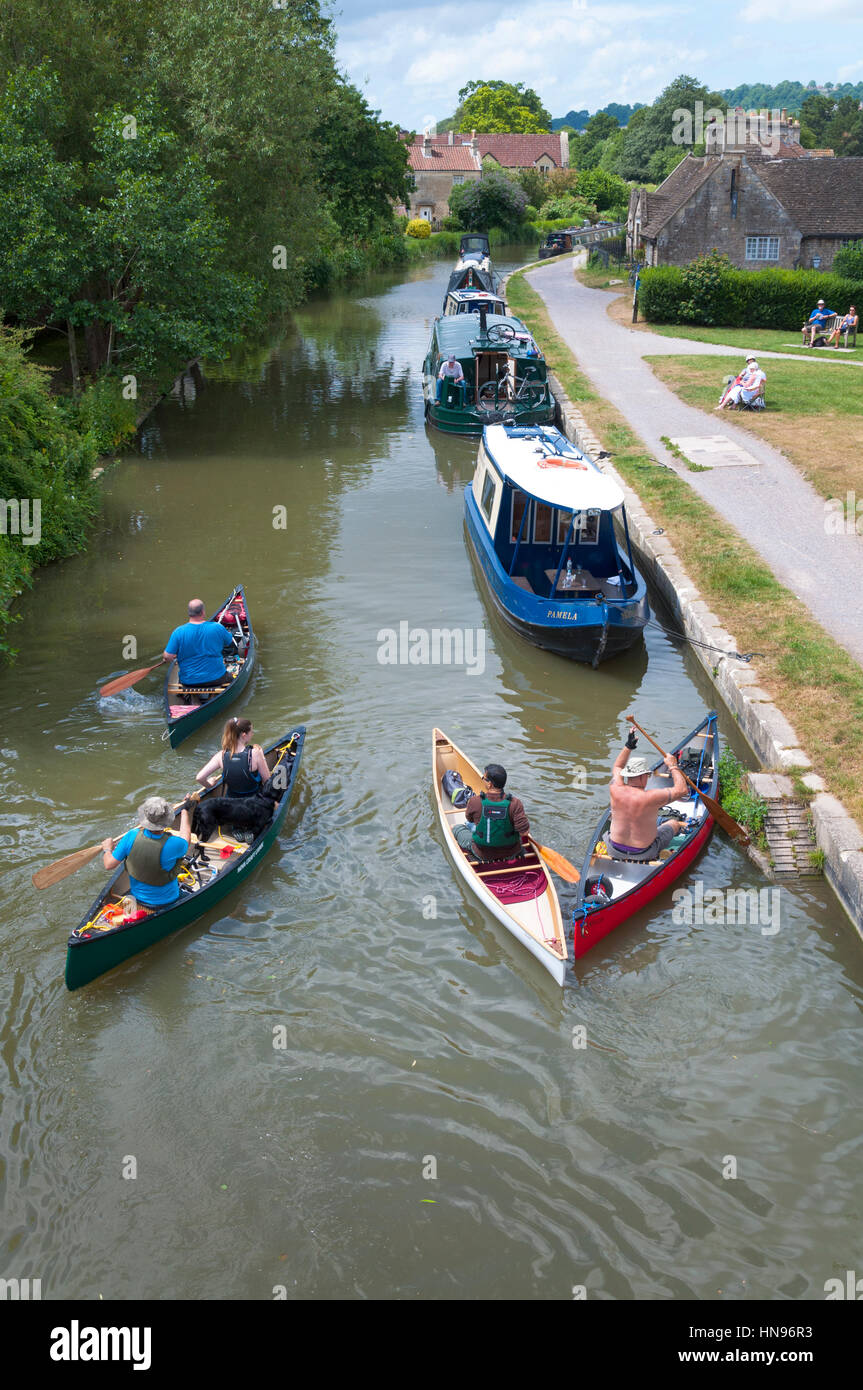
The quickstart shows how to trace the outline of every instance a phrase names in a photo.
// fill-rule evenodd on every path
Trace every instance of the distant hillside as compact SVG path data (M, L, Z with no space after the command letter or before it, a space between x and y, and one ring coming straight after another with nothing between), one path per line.
M828 82L822 85L811 82L807 84L789 80L773 85L761 83L742 84L735 88L723 90L721 94L731 107L741 106L746 110L769 108L786 109L789 114L799 115L802 103L807 96L818 93L837 99L844 96L852 96L863 100L863 82L836 84Z
M553 119L551 123L551 130L557 130L566 125L580 131L585 129L592 113L586 109L577 111L572 110L565 116ZM644 103L636 103L630 106L611 102L600 110L617 120L620 126L626 126L633 112L642 107Z

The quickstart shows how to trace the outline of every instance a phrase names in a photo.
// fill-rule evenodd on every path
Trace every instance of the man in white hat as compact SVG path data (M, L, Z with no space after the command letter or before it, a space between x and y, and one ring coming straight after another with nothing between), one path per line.
M750 405L760 397L762 383L766 382L766 375L760 367L753 353L746 356L746 363L744 369L723 395L718 408L737 406L741 404Z
M194 794L182 806L178 833L173 832L175 812L165 798L157 796L147 798L138 811L140 826L128 831L115 846L109 837L102 842L104 867L111 872L125 862L129 877L131 895L144 906L158 908L175 902L181 896L177 878L183 858L191 844L190 805L199 798Z
M671 819L658 826L657 815L660 808L669 802L687 794L687 783L673 755L666 755L665 762L672 776L672 787L647 790L650 770L645 758L629 756L638 743L635 733L632 729L625 745L615 762L609 791L612 816L607 842L610 857L617 859L654 860L686 824L685 820Z
M811 313L808 321L802 327L802 346L815 347L816 337L822 336L822 331L827 321L835 316L833 312L827 308L823 299L819 299L816 307Z

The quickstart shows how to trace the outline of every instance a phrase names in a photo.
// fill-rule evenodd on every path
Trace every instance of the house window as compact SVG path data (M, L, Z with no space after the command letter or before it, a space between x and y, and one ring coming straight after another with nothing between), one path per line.
M458 174L453 176L453 186L460 185L464 183L464 175Z
M511 542L515 543L519 538L526 501L525 493L514 490L512 496L511 529ZM524 535L529 538L530 530L530 522L528 518L525 528Z
M746 238L746 259L758 261L779 261L779 238L768 236L753 236Z

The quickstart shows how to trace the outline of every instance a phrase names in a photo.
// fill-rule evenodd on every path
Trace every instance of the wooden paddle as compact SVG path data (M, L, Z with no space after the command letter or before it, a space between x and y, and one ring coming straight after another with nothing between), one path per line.
M538 843L532 836L528 835L528 839L541 858L545 860L554 873L566 881L574 884L579 882L581 877L580 872L567 860L560 853Z
M745 829L736 822L721 806L718 802L700 790L681 768L681 773L691 788L697 793L710 813L732 839L744 846L750 844L750 838ZM640 727L632 715L626 715L627 719L660 753L664 757L668 756L656 741Z
M101 842L98 846L92 846L72 853L35 872L32 876L33 885L38 889L47 888L63 880L94 860L103 851ZM193 793L187 799L194 800L200 799L200 793ZM117 836L111 844L116 845L123 836ZM183 805L182 801L173 808L175 812Z
M158 661L147 667L135 670L110 681L99 689L99 695L103 697L117 694L133 686L164 662L164 658L160 657Z

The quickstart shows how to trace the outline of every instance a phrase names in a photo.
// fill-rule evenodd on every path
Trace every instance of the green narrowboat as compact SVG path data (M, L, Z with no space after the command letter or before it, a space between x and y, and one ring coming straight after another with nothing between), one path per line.
M489 313L484 304L475 312L446 315L435 320L428 352L422 366L426 421L443 432L479 437L486 425L504 421L520 425L553 423L555 415L555 402L548 384L546 363L528 329L518 317ZM439 370L452 353L462 369L463 382L446 376L439 384Z
M127 911L129 880L125 864L119 867L68 939L65 979L69 991L77 989L196 920L242 883L251 870L271 848L283 824L295 787L306 733L305 726L297 726L265 750L276 800L271 821L249 845L232 836L229 826L219 826L219 833L203 843L195 837L180 874L180 899L162 908ZM224 784L219 783L203 794L202 800L224 794ZM179 810L175 819L175 829L179 828Z

